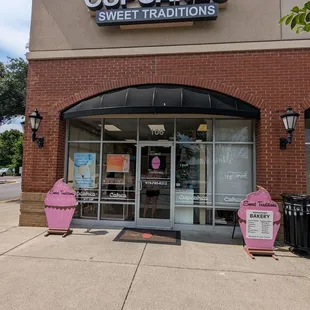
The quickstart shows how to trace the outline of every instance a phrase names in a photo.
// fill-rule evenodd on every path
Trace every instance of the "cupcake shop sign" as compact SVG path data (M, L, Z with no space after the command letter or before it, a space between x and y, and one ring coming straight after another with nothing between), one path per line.
M217 19L219 10L219 3L225 3L228 1L222 0L198 0L137 0L84 0L86 5L90 11L96 12L96 22L98 26L105 26L139 24L146 24L163 23L212 20ZM139 3L138 7L134 4L138 2Z

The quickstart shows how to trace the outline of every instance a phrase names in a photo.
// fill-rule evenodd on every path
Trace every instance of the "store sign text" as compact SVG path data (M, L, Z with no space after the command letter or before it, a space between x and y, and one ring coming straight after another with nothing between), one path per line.
M219 7L217 3L209 3L211 0L205 0L199 1L199 4L194 4L194 0L185 0L186 5L180 5L180 0L139 0L140 8L127 8L127 3L134 1L125 0L100 0L94 1L88 0L84 0L89 10L96 11L96 23L100 26L125 25L134 24L142 24L192 21L203 20L215 20L218 16ZM168 6L161 6L162 3L169 4Z

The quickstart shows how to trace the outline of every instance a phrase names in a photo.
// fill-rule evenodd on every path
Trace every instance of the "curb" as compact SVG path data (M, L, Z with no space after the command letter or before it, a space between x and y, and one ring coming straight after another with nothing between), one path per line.
M15 197L17 198L14 198L6 200L2 200L2 202L0 199L0 203L7 203L12 202L16 201L14 202L20 201L20 197Z
M2 181L0 181L0 184L13 184L17 182L16 180L11 180L13 181L9 180L8 181L6 180Z

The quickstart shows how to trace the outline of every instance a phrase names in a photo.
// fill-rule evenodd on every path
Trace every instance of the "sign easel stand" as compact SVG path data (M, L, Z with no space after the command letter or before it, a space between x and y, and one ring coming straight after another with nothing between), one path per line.
M253 259L255 259L254 255L269 256L273 256L271 257L278 261L278 257L277 257L272 249L256 248L249 248L246 246L245 245L244 249L247 254Z
M69 229L65 230L67 229L49 229L44 236L46 237L52 234L57 235L62 235L63 238L71 234L72 234L73 230Z

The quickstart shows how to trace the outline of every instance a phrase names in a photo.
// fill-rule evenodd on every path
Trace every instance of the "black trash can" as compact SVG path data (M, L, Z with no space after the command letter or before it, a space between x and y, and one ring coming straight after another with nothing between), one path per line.
M307 252L309 255L310 251L310 196L298 194L282 194L283 202L284 236L284 242L294 248L294 250Z

